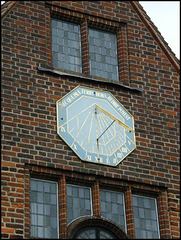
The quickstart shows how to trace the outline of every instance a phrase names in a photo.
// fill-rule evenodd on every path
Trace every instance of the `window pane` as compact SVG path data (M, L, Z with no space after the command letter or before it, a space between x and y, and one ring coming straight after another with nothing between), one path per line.
M57 225L58 219L57 188L57 183L53 182L35 179L31 179L31 237L50 238L58 238L58 223Z
M104 190L100 190L100 194L101 210L101 215L109 219L117 224L126 232L125 217L125 211L123 202L123 193L110 191Z
M52 39L52 63L54 67L56 67L72 71L82 72L82 67L81 48L81 40L80 29L80 25L73 23L68 22L61 20L56 19L52 19L51 21Z
M87 215L91 215L91 197L90 188L83 187L79 186L71 185L67 185L67 222L69 223L74 219L78 217Z
M89 44L90 64L91 74L100 77L107 78L110 80L118 81L119 80L118 75L118 69L117 48L117 41L116 34L103 31L90 28L89 29Z
M133 195L132 199L133 199L134 222L135 224L135 232L136 238L159 238L158 221L157 211L156 204L156 199L147 197Z

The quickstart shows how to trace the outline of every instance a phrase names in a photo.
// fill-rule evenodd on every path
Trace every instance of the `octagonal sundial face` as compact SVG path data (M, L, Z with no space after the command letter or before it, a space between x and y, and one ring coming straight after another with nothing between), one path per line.
M59 100L57 102L57 133L70 147L80 158L81 160L115 166L120 163L123 159L135 149L136 145L135 141L134 122L133 116L127 111L111 93L94 89L78 86L69 93Z

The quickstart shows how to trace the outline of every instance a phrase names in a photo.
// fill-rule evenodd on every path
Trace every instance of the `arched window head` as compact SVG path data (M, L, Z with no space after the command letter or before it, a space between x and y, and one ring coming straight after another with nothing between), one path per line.
M69 239L128 239L128 238L124 231L117 225L110 221L105 218L93 216L86 216L88 217L83 217L79 218L74 221L68 226L67 237Z

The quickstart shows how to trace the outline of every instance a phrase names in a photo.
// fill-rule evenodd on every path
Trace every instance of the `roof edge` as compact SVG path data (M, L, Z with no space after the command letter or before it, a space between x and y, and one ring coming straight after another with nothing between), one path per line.
M136 11L140 18L146 26L159 45L171 63L179 75L180 73L180 69L179 64L176 60L176 57L171 54L168 50L164 43L163 42L158 36L155 32L155 30L153 28L148 22L141 12L138 6L137 7L137 2L135 1L130 1L131 4L134 10ZM177 60L179 61L178 58Z
M13 1L6 10L2 13L1 18L2 20L3 18L12 8L18 1ZM1 6L5 6L7 3L7 5L10 3L6 2Z
M163 41L156 33L154 29L149 23L144 16L140 10L137 4L139 4L139 2L137 1L130 1L131 4L134 10L136 11L140 18L146 26L159 45L175 69L178 74L180 74L180 69L179 60L172 54L174 53L169 52L168 48L165 45ZM18 1L13 1L2 14L1 17L2 20L12 8ZM6 2L2 5L4 5L8 4L8 2ZM145 13L147 16L146 12Z

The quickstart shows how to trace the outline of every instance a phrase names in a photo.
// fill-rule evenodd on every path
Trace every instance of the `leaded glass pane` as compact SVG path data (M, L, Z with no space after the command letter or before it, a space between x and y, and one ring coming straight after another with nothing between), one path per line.
M45 192L50 192L50 183L49 182L45 182L44 184L44 188Z
M72 185L67 185L67 222L69 223L74 219L78 217L87 215L91 215L91 197L90 188Z
M32 191L31 194L31 199L36 202L37 200L37 192L36 191Z
M38 204L38 209L37 213L39 214L43 214L43 204Z
M38 192L37 195L37 202L42 203L43 201L43 193L42 192Z
M107 78L110 80L118 81L119 80L118 73L118 68L117 47L117 41L116 34L114 33L107 32L100 30L89 28L89 45L90 63L90 67L91 75L95 75L99 77ZM101 70L102 68L103 72Z
M123 193L110 191L106 190L100 190L100 194L101 210L101 215L112 221L113 221L117 224L125 231L126 231L125 220L125 213L123 201Z
M51 233L50 228L46 227L48 228L45 228L45 234L47 237L48 238L52 237L51 236Z
M57 183L53 182L35 179L31 179L31 237L50 238L58 238L58 227L57 220L58 222L57 197Z
M73 23L68 22L61 20L56 19L52 19L51 21L52 37L52 63L54 67L56 67L72 71L82 72L82 67L81 48L81 40L80 29L80 25Z
M52 194L51 197L51 202L50 200L51 204L56 204L57 199L56 194Z
M133 202L134 221L135 225L135 232L136 238L149 238L153 239L155 238L159 238L158 221L156 203L156 199L152 198L134 195L132 196Z
M43 192L43 182L42 181L38 181L37 184L37 191L39 192Z

